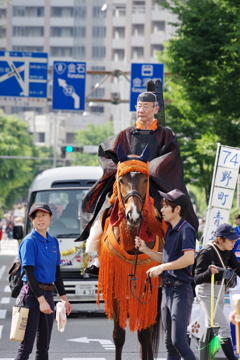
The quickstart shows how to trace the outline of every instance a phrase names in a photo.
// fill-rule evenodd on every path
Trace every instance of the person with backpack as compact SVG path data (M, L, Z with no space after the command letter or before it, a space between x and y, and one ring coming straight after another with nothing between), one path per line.
M216 310L215 318L215 322L219 324L220 328L218 334L221 339L221 346L227 360L236 360L234 353L230 333L230 328L229 323L225 316L223 311L226 280L224 280L224 286L222 286L223 271L218 271L218 267L233 268L239 277L240 275L240 265L233 250L236 241L239 237L234 228L229 224L224 223L218 226L214 234L214 238L213 242L206 245L198 254L195 260L194 269L194 281L196 285L195 290L197 298L205 314L208 326L210 323L210 313L211 291L211 273L215 274L214 294L215 300L219 297L219 303Z
M71 314L72 307L67 298L60 271L60 254L58 240L47 232L48 227L50 226L52 213L48 204L42 202L33 204L29 212L29 217L32 222L33 230L22 241L19 248L19 256L21 264L21 273L25 271L23 278L23 285L19 295L16 300L17 305L23 304L29 307L29 315L24 339L19 345L15 360L27 360L32 351L35 339L36 339L36 353L35 360L49 360L48 354L54 317L54 304L53 293L55 286L65 307L67 315Z

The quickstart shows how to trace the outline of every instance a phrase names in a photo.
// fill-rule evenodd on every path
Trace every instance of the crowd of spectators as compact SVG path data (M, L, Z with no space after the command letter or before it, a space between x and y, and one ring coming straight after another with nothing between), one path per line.
M2 218L2 220L0 217L0 240L6 240L13 239L13 229L14 225L24 225L25 208L24 204L18 203L20 204L15 205L13 210L11 211L7 211Z

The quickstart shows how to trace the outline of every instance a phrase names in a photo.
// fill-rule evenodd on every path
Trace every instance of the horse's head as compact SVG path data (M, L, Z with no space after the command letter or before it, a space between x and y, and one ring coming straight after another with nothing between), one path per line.
M118 189L122 202L125 212L125 216L127 221L127 225L131 227L136 227L140 225L142 218L142 208L148 188L149 184L148 180L149 178L149 172L147 160L148 160L150 154L150 150L148 144L140 156L132 155L126 156L122 147L121 144L118 147L117 154L119 161L117 173L117 183Z

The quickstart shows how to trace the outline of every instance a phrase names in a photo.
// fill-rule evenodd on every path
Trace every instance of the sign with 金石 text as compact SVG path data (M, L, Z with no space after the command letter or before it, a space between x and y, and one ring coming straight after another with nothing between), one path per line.
M69 62L55 61L53 65L53 81L52 104L52 109L57 110L85 110L85 93L86 71L86 62L77 62L73 61Z

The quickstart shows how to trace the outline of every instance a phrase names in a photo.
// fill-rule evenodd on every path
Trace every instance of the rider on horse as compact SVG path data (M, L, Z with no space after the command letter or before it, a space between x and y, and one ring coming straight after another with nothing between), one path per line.
M144 92L138 96L137 107L137 121L135 125L127 128L100 144L98 154L100 163L103 169L104 173L100 179L88 192L82 202L80 217L80 237L75 241L81 241L86 240L89 236L90 229L98 215L102 213L105 209L110 207L108 200L112 193L117 169L118 158L116 154L118 145L122 145L127 155L131 154L140 155L147 144L150 146L150 183L151 195L155 201L155 206L159 209L159 205L162 197L157 190L168 191L177 188L187 195L190 205L185 217L197 232L198 226L198 221L195 214L184 183L182 165L179 148L176 137L170 129L159 125L154 116L159 111L158 98L154 92ZM95 273L96 269L93 265L89 272Z

